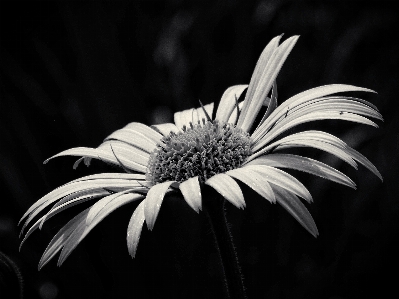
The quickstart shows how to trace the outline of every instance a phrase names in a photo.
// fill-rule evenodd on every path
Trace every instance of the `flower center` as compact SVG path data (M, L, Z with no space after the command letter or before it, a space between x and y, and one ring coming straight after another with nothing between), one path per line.
M172 132L167 136L163 137L150 157L147 169L146 179L154 184L160 183L173 180L178 182L182 182L192 177L198 176L200 181L204 182L209 178L216 174L225 172L239 167L251 153L251 140L249 134L231 124L216 121L205 121L203 118L203 123L194 125L191 122L189 128L183 126L183 131L176 134Z

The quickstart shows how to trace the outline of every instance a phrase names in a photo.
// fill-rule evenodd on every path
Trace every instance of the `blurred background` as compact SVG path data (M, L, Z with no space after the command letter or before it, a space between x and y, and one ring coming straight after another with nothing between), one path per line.
M132 260L128 254L125 241L127 224L136 204L126 205L105 219L76 249L61 268L57 268L55 259L38 272L37 265L43 252L54 234L83 207L77 207L60 214L46 224L41 232L35 232L19 252L18 221L31 204L53 189L75 178L99 172L113 172L121 170L96 162L89 168L72 169L74 158L60 158L43 165L45 159L65 149L80 146L96 147L110 133L133 121L151 124L172 121L174 112L199 105L199 98L204 104L219 100L225 89L231 85L248 83L259 55L271 38L280 34L301 36L278 77L279 101L310 88L325 84L342 83L371 88L379 94L355 94L377 105L385 120L378 129L352 124L326 121L308 124L308 128L318 128L336 134L371 160L385 177L383 183L362 166L356 171L332 157L317 151L306 151L307 156L320 159L348 174L359 185L356 190L292 171L310 190L315 202L308 206L318 226L320 235L316 240L279 206L271 205L246 188L247 210L227 208L249 298L368 298L375 291L381 298L395 289L398 258L399 217L398 190L399 113L397 109L399 54L398 32L399 14L394 1L279 1L275 0L193 1L175 1L42 2L1 1L0 48L0 294L1 298L19 298L22 284L24 298L218 298L222 295L220 270L210 231L203 216L195 214L176 197L165 201L153 232L144 229L136 258Z

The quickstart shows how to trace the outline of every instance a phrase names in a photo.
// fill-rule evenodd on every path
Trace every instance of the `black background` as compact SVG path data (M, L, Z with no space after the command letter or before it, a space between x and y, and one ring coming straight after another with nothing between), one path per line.
M198 105L198 98L205 104L219 99L225 89L231 85L248 83L259 54L271 38L282 33L301 36L278 77L280 102L301 91L324 84L342 83L371 88L379 95L360 94L366 99L377 105L385 120L378 129L353 124L324 121L309 125L335 134L369 158L385 177L383 184L361 165L357 172L332 157L316 151L304 152L309 156L320 159L348 174L359 186L354 190L320 179L293 172L310 190L315 202L308 206L319 228L320 236L315 240L279 206L271 205L244 187L247 209L240 212L230 206L227 210L242 267L249 298L370 298L374 291L379 299L396 289L398 253L399 204L397 200L399 164L398 101L399 14L394 2L374 1L177 1L108 2L1 2L0 113L0 251L8 257L1 263L0 298L17 296L17 275L10 269L13 262L24 279L24 298L217 298L221 296L220 269L209 228L203 216L195 214L179 198L171 197L164 202L154 230L150 232L144 229L136 258L132 261L127 251L125 238L127 224L136 204L127 205L106 218L76 249L60 269L54 259L38 273L37 264L48 243L61 226L82 208L75 208L52 219L41 232L32 234L20 253L17 222L29 206L49 191L77 177L94 173L119 170L96 162L89 168L72 169L73 158L59 158L44 166L41 161L60 151L77 146L95 147L110 133L133 121L147 123L171 121L174 112Z

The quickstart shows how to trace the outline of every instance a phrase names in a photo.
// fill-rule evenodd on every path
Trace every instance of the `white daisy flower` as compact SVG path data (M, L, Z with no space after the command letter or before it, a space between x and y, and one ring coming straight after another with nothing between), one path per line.
M300 198L308 202L313 200L305 185L280 168L297 169L354 188L356 184L343 173L317 160L292 154L280 153L281 149L297 147L311 147L331 153L356 168L357 162L365 166L382 180L380 173L370 161L337 137L322 131L311 130L280 137L294 126L307 122L326 119L345 120L378 127L370 118L382 120L382 116L374 105L362 99L338 95L342 92L374 92L369 89L354 86L337 84L322 86L302 92L288 99L278 106L276 77L299 36L290 37L279 45L281 35L271 40L260 56L249 85L238 85L228 88L223 95L216 112L213 103L203 106L175 113L174 122L151 126L133 122L109 135L98 148L77 147L64 151L50 158L69 155L82 157L73 165L75 169L82 160L88 166L92 157L123 168L124 173L103 173L84 177L65 184L46 195L31 206L20 220L24 222L21 233L30 225L24 236L21 246L33 231L41 227L46 220L70 207L91 200L94 204L69 221L53 238L40 260L39 269L43 266L61 250L58 264L61 265L79 243L96 225L117 208L134 201L140 201L131 218L127 229L127 244L130 255L134 258L144 222L152 231L166 193L175 190L181 191L182 197L194 211L198 212L202 209L201 184L209 185L237 208L245 208L244 196L236 180L246 184L271 203L279 203L308 231L314 236L319 235L314 221ZM267 110L259 122L255 123L262 106L267 106Z

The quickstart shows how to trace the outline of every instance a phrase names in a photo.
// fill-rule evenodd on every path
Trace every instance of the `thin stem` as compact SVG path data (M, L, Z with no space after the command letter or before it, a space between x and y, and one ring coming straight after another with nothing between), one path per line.
M234 244L232 235L226 218L225 205L226 200L218 195L203 203L203 209L209 221L221 264L223 278L224 280L224 292L226 298L247 298L243 281L243 275L242 275L236 250Z

